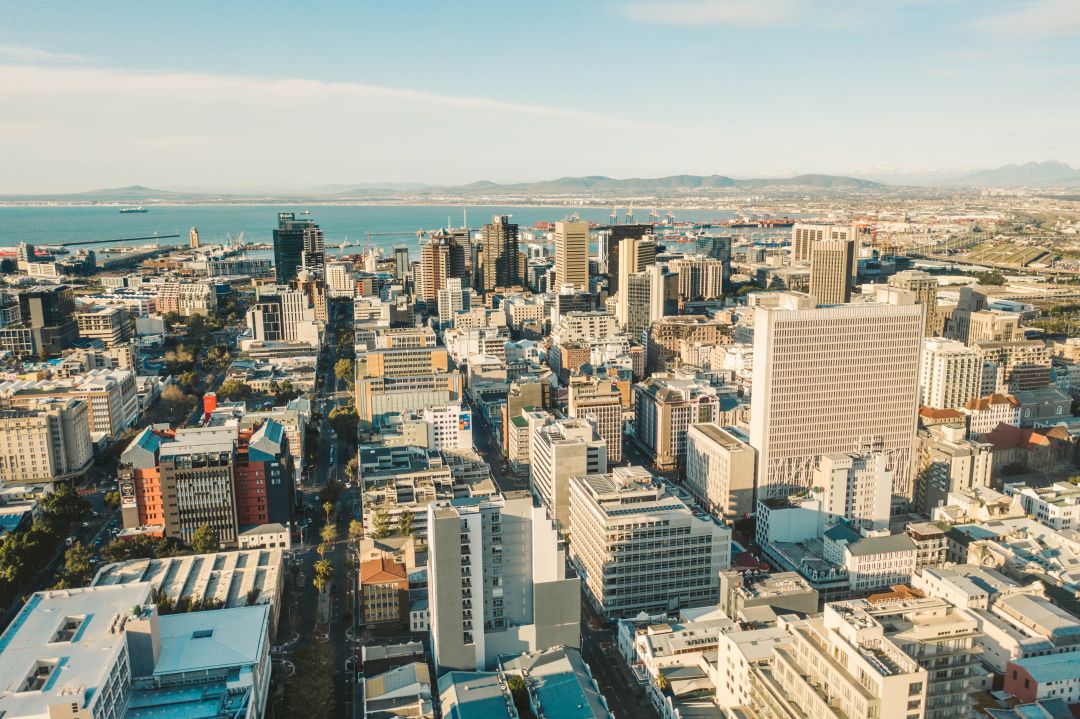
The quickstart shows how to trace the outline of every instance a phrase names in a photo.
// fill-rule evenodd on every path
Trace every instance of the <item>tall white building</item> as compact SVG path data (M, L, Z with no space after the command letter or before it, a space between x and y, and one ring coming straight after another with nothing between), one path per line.
M859 454L855 453L835 453L818 456L813 477L813 486L819 490L823 510L833 522L842 518L854 527L875 530L888 529L893 483L892 471L888 467L887 457L880 453Z
M893 493L911 497L913 469L912 457L919 397L919 370L923 328L923 307L913 303L911 294L895 289L882 297L889 301L817 308L808 296L785 292L773 306L757 306L754 317L753 401L751 405L750 442L758 452L758 497L783 496L810 485L817 455L841 452L879 452L887 455L894 480Z
M970 400L980 396L983 370L982 358L978 352L959 341L940 338L927 338L923 344L920 386L922 405L938 409L961 408Z
M570 477L607 472L606 441L597 435L592 424L584 419L564 419L535 427L530 443L530 484L533 493L556 521L558 526L565 531L569 524L569 485Z
M326 265L326 282L329 295L335 297L351 297L355 294L356 278L355 274L350 268L350 264L343 262L333 262Z
M427 534L429 543L428 590L432 651L437 672L491 670L499 656L540 650L559 645L580 647L580 579L567 574L565 550L552 523L526 492L512 492L490 498L468 498L430 504L427 510Z
M421 417L427 425L428 435L428 448L437 450L448 449L473 449L472 422L472 412L467 405L454 404L435 406L427 406L421 410Z
M440 327L448 327L453 325L456 313L471 310L472 288L464 287L461 278L451 277L446 280L446 286L437 292L437 304Z
M655 261L657 246L655 238L651 236L645 236L641 238L626 237L620 240L618 246L618 294L616 315L621 325L625 327L628 321L630 299L627 290L629 282L629 276L643 271Z
M677 496L671 486L657 481L642 467L616 467L609 473L573 477L570 482L570 519L571 553L591 602L598 612L611 617L633 616L641 612L658 613L687 607L715 605L719 599L719 571L731 565L731 531L723 522L689 505L690 498Z

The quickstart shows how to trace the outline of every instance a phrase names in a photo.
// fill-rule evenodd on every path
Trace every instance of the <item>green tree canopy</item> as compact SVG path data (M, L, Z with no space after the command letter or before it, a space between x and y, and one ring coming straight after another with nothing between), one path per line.
M253 391L250 385L237 380L226 380L216 392L217 397L225 401L241 401L249 399Z
M198 554L204 554L217 552L220 548L220 544L218 532L207 524L200 524L192 535L191 542L192 549Z

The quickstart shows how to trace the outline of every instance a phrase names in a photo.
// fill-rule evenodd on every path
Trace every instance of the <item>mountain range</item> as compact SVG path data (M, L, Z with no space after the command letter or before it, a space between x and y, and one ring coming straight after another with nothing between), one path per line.
M676 175L657 178L635 178L619 179L598 175L561 178L543 181L505 184L485 180L461 185L433 185L418 183L372 183L336 184L283 191L234 192L208 189L164 190L137 185L75 193L0 196L0 200L12 201L49 200L80 202L102 201L109 202L276 200L290 198L319 201L401 198L472 198L488 196L547 197L584 194L620 196L635 195L666 196L734 189L870 190L887 186L1080 188L1080 170L1058 161L1013 164L952 175L946 170L918 172L868 172L875 180L842 175L804 174L786 178L738 178L722 175Z

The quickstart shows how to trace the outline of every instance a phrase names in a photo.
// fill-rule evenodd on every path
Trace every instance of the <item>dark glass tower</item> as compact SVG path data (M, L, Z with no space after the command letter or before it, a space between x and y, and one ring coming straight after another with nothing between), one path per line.
M305 231L310 239L316 232L321 241L321 231L318 225L309 219L296 220L294 213L278 213L278 228L273 231L274 259L276 282L280 284L287 284L295 277L304 260L305 242Z

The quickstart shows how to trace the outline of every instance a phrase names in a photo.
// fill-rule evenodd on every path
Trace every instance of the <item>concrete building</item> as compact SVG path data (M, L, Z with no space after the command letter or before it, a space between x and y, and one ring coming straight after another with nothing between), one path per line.
M607 445L607 459L610 464L619 464L622 460L623 428L623 396L618 380L613 380L606 376L588 376L580 374L571 376L568 388L568 417L586 419L592 424L597 434ZM623 383L629 390L629 381Z
M722 522L689 506L689 497L679 498L670 486L657 482L647 470L639 467L616 467L610 473L573 477L570 482L570 517L571 553L585 586L586 594L598 612L609 617L633 616L642 611L651 613L673 611L680 608L715 604L719 596L718 572L731 562L731 532Z
M1048 387L1050 380L1051 356L1045 343L1041 340L1024 340L1002 341L980 340L971 344L982 357L984 366L993 365L993 372L991 378L995 385L993 392L998 393L1021 390L1034 390ZM988 388L984 379L984 391Z
M834 453L821 455L816 459L811 486L822 500L822 508L829 522L844 520L856 529L887 530L890 518L893 481L892 472L888 467L888 459L884 454L871 452L866 454L852 453Z
M198 314L206 316L213 316L217 311L218 306L216 290L207 282L165 282L157 285L157 310L162 314L175 313L183 317L189 317Z
M44 399L62 399L75 398L84 400L87 405L87 418L92 438L111 437L118 438L138 421L140 409L135 373L129 370L115 369L98 369L68 378L0 383L0 393L12 409L25 409L37 404Z
M629 236L622 238L617 245L618 249L617 274L618 280L616 288L618 295L616 315L621 326L626 327L628 323L631 303L628 286L630 276L644 271L650 266L654 264L657 251L656 239L648 234L640 237ZM633 304L640 305L642 300L638 297Z
M923 343L921 373L921 402L923 406L944 409L963 407L968 401L980 396L983 373L983 361L978 352L958 341L941 338L927 338Z
M841 304L849 302L852 294L855 271L855 260L858 250L857 241L853 236L845 239L822 239L811 243L810 262L810 279L809 292L821 305Z
M254 305L247 311L246 320L253 340L261 342L283 341L290 342L303 342L315 347L319 346L321 339L321 327L316 315L316 309L309 295L301 291L279 287L259 292Z
M0 410L0 486L26 483L41 484L73 478L86 472L94 458L88 418L88 404L84 399L68 398L64 399L42 399L29 404L23 409Z
M480 671L492 668L499 656L546 649L557 645L580 646L580 581L567 572L566 557L555 528L525 492L514 492L484 500L464 499L436 503L428 506L429 570L428 598L431 615L432 654L438 674L457 670Z
M967 344L972 345L979 341L1008 342L1015 340L1024 339L1019 325L1020 319L1020 314L996 310L986 309L970 313L968 320L968 335Z
M719 607L730 617L738 621L749 621L764 612L757 608L766 607L772 611L764 613L774 619L779 614L796 613L806 616L817 613L819 609L819 595L804 578L794 572L781 572L773 573L757 570L740 571L730 570L720 572L720 598Z
M438 293L446 287L447 280L450 274L450 244L448 238L433 235L426 244L421 246L420 255L420 263L416 280L416 295L417 303L430 314L434 314L437 310Z
M802 223L796 223L792 229L792 259L794 263L808 264L812 263L812 251L818 242L830 240L850 241L857 240L857 228L853 226L848 226ZM857 246L854 253L858 254Z
M888 285L908 291L914 295L917 303L922 305L925 309L925 327L924 336L928 338L942 336L943 329L937 309L937 297L938 281L936 277L925 272L916 270L907 270L888 277Z
M647 343L647 367L649 371L662 371L676 368L681 362L681 358L685 348L689 346L698 345L709 347L729 343L730 325L726 322L708 318L702 315L680 315L671 317L663 317L652 322L648 328Z
M1023 658L1009 663L1005 675L1004 690L1024 702L1034 702L1049 699L1059 699L1070 705L1080 704L1080 672L1077 672L1076 658L1065 655L1058 654Z
M589 474L599 474L607 471L606 442L597 435L591 423L583 419L565 419L537 425L533 430L530 445L529 479L531 491L555 521L558 528L565 534L569 526L569 483L571 477Z
M583 221L572 221L570 222L556 222L554 234L555 240L555 272L558 285L571 285L579 292L589 292L589 224Z
M1026 514L1034 516L1037 521L1057 531L1076 530L1080 529L1080 487L1070 483L1060 482L1044 488L1037 488L1025 486L1013 487L1012 491L1019 499Z
M969 436L975 439L981 438L993 431L1000 424L1006 424L1014 426L1020 426L1021 409L1019 401L1012 394L996 394L970 399L962 408L968 419L968 428Z
M80 337L85 339L102 341L107 348L128 342L133 334L133 327L130 315L126 310L118 307L102 307L100 308L91 308L77 312L76 317Z
M487 295L499 287L509 287L520 284L522 280L519 271L519 251L518 246L519 228L517 224L510 223L508 216L494 216L491 223L484 225L481 231L481 245L477 278L477 289Z
M359 585L362 623L366 625L387 624L403 625L407 617L409 590L408 574L404 565L386 556L360 562Z
M428 439L426 446L430 449L440 450L445 449L473 449L472 423L473 424L472 412L467 405L450 404L448 405L424 407L419 413L422 420L426 423Z
M680 465L685 459L687 431L692 424L720 421L720 394L716 388L699 382L695 376L683 373L656 373L634 386L635 438L660 469L671 469Z
M884 302L815 308L811 297L783 292L774 305L754 308L753 398L750 421L750 443L758 451L758 496L783 496L794 488L810 486L815 458L823 453L872 451L886 454L894 481L893 494L911 498L914 472L912 458L919 398L919 370L923 325L923 307L915 304L901 289L898 296L886 297Z
M464 284L461 278L455 277L449 277L446 281L446 285L436 293L436 301L440 327L449 327L454 325L454 317L461 312L466 312L471 309L473 291L469 286Z
M722 298L727 276L728 263L721 259L698 256L693 256L673 260L668 263L669 270L679 275L678 292L680 297L690 301Z
M326 265L326 284L328 292L332 297L353 297L356 290L356 275L350 263L344 262L333 262Z
M685 485L699 505L711 513L729 520L733 520L754 511L755 450L730 431L713 422L690 424L686 434L686 464Z

